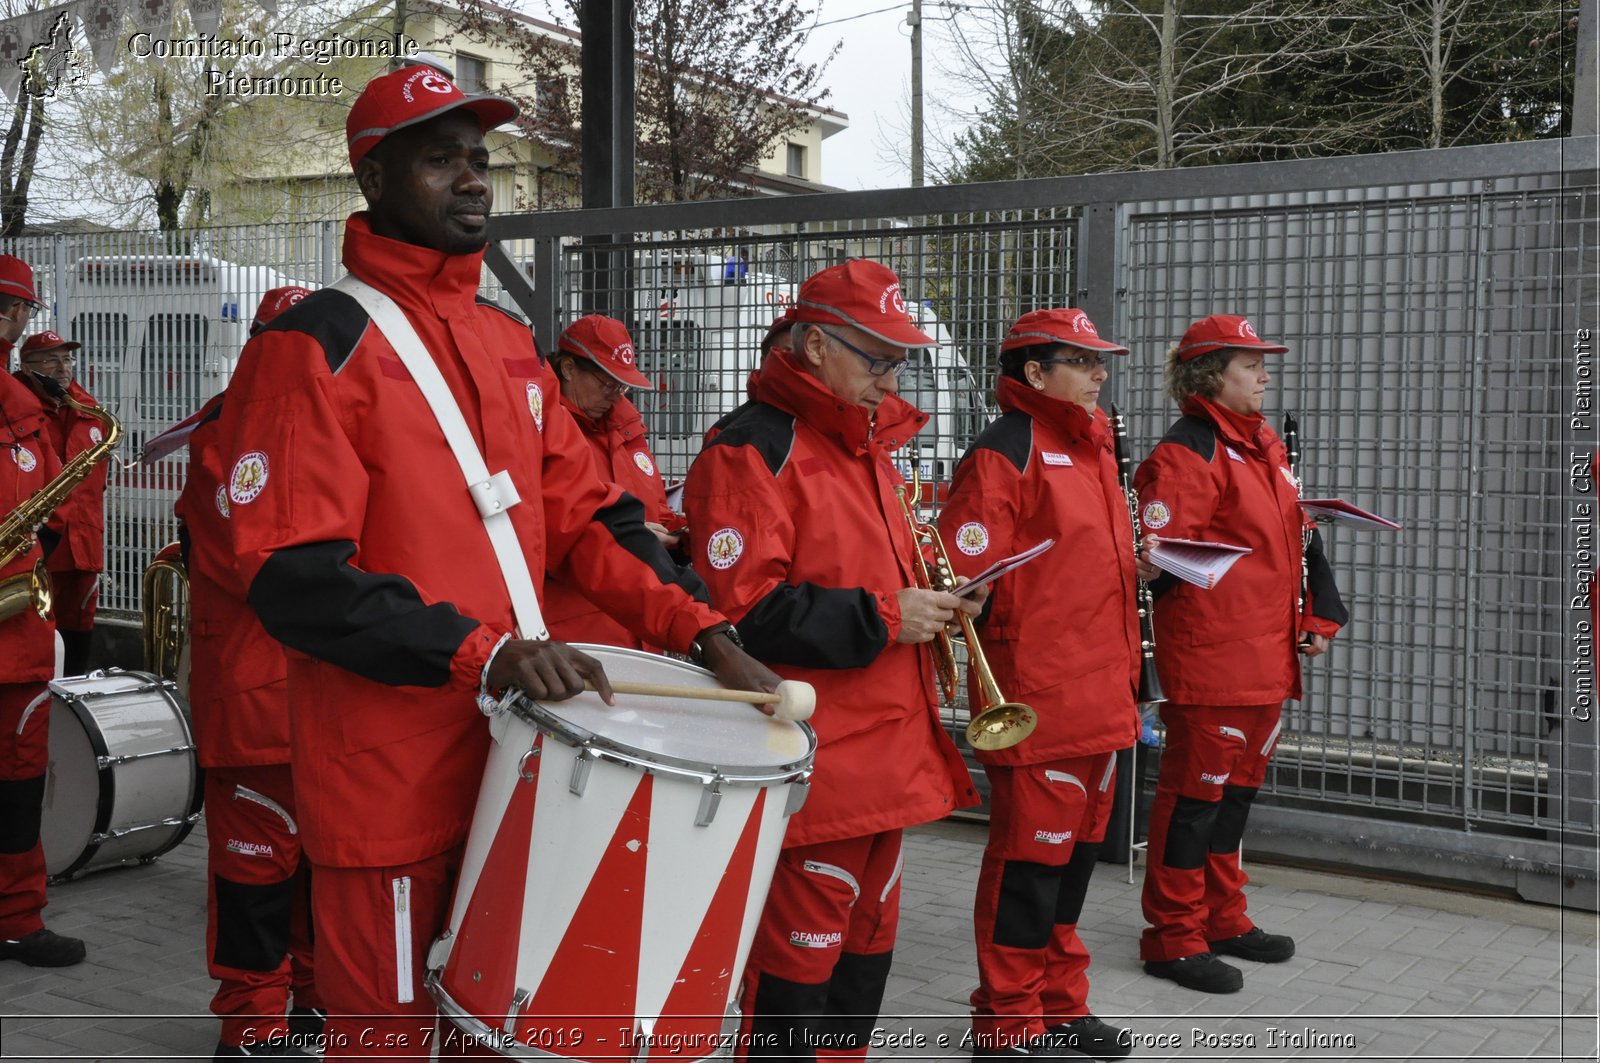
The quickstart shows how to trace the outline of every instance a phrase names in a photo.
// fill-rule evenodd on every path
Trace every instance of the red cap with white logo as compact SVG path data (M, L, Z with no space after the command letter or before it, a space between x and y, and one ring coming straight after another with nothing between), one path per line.
M614 379L627 386L648 389L654 386L638 369L633 341L625 326L615 319L597 314L590 314L579 318L561 333L558 342L558 351L589 359Z
M35 289L33 269L21 259L9 254L2 254L0 258L0 293L19 297L37 306L39 302Z
M458 108L465 108L476 116L485 132L514 118L518 112L516 105L504 98L487 95L467 95L451 80L427 66L406 66L370 81L350 109L346 123L347 141L352 169L387 135Z
M82 347L82 343L67 340L54 331L46 330L28 337L21 347L21 357L35 352L59 349L75 350Z
M937 345L937 341L923 333L913 324L902 295L899 278L887 266L865 259L852 259L814 274L801 285L793 310L795 323L828 324L853 326L887 343L903 347L929 347Z
M1208 316L1192 324L1185 332L1176 349L1177 361L1186 362L1216 350L1237 348L1257 351L1264 354L1288 352L1286 346L1261 339L1248 319L1242 316L1218 314Z
M1100 337L1094 324L1083 311L1075 308L1058 308L1033 311L1024 315L1015 322L1001 343L1000 350L1006 351L1044 344L1066 344L1090 350L1127 355L1128 349Z

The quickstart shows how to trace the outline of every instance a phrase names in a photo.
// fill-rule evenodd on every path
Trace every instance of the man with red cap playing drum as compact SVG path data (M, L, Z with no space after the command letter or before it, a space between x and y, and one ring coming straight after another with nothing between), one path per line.
M643 418L626 394L630 388L651 388L651 383L638 369L631 335L620 321L592 313L576 320L563 331L551 360L560 388L560 399L588 440L599 478L617 484L644 505L647 527L669 551L679 547L683 519L668 504L665 486L648 443ZM547 582L544 614L554 636L563 640L641 648L643 643L565 580L553 575Z
M283 646L264 632L239 585L228 524L230 513L223 460L218 451L217 426L228 391L206 402L191 434L188 476L175 509L190 591L190 706L199 762L206 769L204 810L208 842L207 966L218 987L210 1008L222 1021L215 1058L300 1052L284 1044L291 1030L305 1035L320 1032L320 1003L313 980L309 901L290 767L287 667ZM252 337L311 292L294 286L272 289L263 297L249 332ZM285 1016L292 994L294 1019Z
M31 601L18 598L0 618L0 659L6 663L0 678L0 957L39 967L70 966L85 959L85 943L45 928L42 918L46 892L46 867L39 833L49 752L48 733L50 698L47 682L54 676L55 650L53 620L38 613ZM0 516L11 513L41 489L60 471L60 462L49 435L45 413L36 394L7 373L0 373ZM12 255L0 255L0 359L7 360L37 304L31 267ZM43 547L36 540L0 570L0 578L16 588L28 587L43 558ZM41 535L55 540L60 532L54 521Z
M996 400L1002 412L958 464L940 524L952 566L968 576L1050 538L1058 544L1028 565L999 579L979 633L998 687L1006 697L1034 708L1039 725L1026 741L1006 749L975 751L991 783L989 836L975 899L974 918L980 985L973 995L974 1057L1065 1054L1117 1059L1131 1052L1131 1037L1089 1013L1089 954L1077 926L1106 830L1114 792L1116 752L1136 742L1140 728L1135 702L1141 659L1136 577L1155 579L1158 571L1133 556L1133 531L1112 448L1111 424L1097 405L1109 358L1128 350L1103 338L1081 309L1040 309L1020 317L1001 342Z
M589 682L609 701L612 688L597 661L543 635L533 598L547 569L560 569L637 635L679 652L694 652L730 686L772 691L779 678L740 651L725 619L680 583L636 500L595 478L580 431L555 398L556 384L525 323L477 296L492 196L484 132L516 117L514 105L495 97L469 96L431 69L409 66L375 79L363 90L346 121L351 163L368 208L348 220L342 257L352 276L297 303L246 345L218 426L239 583L267 632L288 646L291 759L298 820L311 872L318 989L328 1010L325 1058L415 1058L431 1049L435 1012L423 985L426 952L444 926L491 739L481 712L499 713L501 687L516 686L538 701L573 697ZM471 465L496 471L471 481Z
M104 500L109 464L101 462L75 488L56 511L55 519L63 528L62 540L51 553L46 566L51 573L55 623L65 648L64 673L71 676L87 673L100 576L104 566ZM61 401L47 388L46 379L86 407L99 404L74 376L75 354L82 345L47 329L28 338L21 347L18 377L34 391L46 413L53 447L63 463L101 442L105 432L100 422Z
M977 797L958 751L941 726L929 644L961 607L976 615L982 603L917 586L914 538L894 492L903 482L890 456L922 427L927 417L896 395L897 376L910 364L907 349L935 344L911 323L895 273L875 262L857 259L819 272L801 285L789 349L775 349L759 376L755 401L728 422L691 467L685 494L693 556L703 572L714 603L736 620L749 651L787 678L808 680L817 689L816 768L807 802L791 821L747 966L742 995L750 1055L864 1059L889 972L899 913L902 829L974 804Z
M1160 710L1167 734L1151 816L1142 909L1149 924L1140 943L1146 972L1200 992L1231 993L1242 988L1243 974L1219 955L1261 962L1284 962L1295 954L1292 937L1262 931L1247 916L1240 851L1246 820L1276 743L1283 701L1301 696L1300 654L1317 657L1348 618L1314 529L1305 556L1309 585L1302 594L1302 536L1307 526L1283 442L1261 416L1267 385L1266 355L1286 353L1288 347L1261 339L1247 318L1214 314L1192 324L1166 358L1167 389L1182 411L1134 477L1144 530L1159 537L1211 541L1251 548L1209 591L1166 574L1154 583L1156 662L1167 701Z

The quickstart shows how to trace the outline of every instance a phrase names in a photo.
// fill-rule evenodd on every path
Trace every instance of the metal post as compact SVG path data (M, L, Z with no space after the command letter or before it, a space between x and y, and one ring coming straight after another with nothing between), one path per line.
M599 0L579 5L579 27L583 43L581 76L582 98L582 202L585 209L632 206L635 199L634 166L634 41L632 0ZM582 305L569 310L592 310L628 321L631 317L630 234L586 237Z
M906 19L911 31L911 163L910 186L922 187L924 183L923 64L922 39L922 0L911 0L911 10Z
M1589 136L1600 135L1600 73L1597 69L1597 51L1600 47L1600 0L1581 0L1578 21L1576 44L1572 136Z

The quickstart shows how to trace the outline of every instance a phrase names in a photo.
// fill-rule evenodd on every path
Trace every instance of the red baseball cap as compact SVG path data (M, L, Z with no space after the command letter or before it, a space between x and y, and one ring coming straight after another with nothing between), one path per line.
M21 348L20 355L24 357L31 353L64 348L68 350L75 350L82 347L81 343L65 339L55 332L50 330L45 330L29 337L25 340Z
M867 259L850 259L840 265L825 269L809 277L800 287L798 300L792 307L795 323L840 324L855 327L884 342L903 347L932 347L938 343L913 325L903 298L899 278L888 267Z
M649 389L654 386L636 367L635 349L630 334L622 323L612 318L592 313L577 319L562 332L558 341L558 351L589 359L614 379L627 386Z
M1082 310L1074 308L1058 308L1033 311L1024 315L1015 322L1001 342L1001 352L1043 344L1066 344L1090 350L1128 355L1128 349L1100 337L1094 324Z
M774 344L778 334L792 327L795 322L795 304L790 304L781 314L772 321L759 346L760 351L764 357Z
M1286 353L1288 348L1284 345L1263 340L1259 337L1250 321L1243 316L1218 314L1205 317L1188 327L1175 350L1179 362L1186 362L1216 350L1236 348L1254 350L1264 353Z
M466 95L454 82L431 67L411 65L392 71L369 82L351 108L346 122L347 140L352 168L389 134L459 108L465 108L476 116L485 132L515 117L518 112L516 105L503 98L487 95Z
M5 254L0 256L0 293L19 297L35 305L40 304L35 289L33 270L27 263L13 255Z
M256 311L254 319L248 332L252 337L278 316L312 293L309 289L299 286L284 286L269 290L263 297Z

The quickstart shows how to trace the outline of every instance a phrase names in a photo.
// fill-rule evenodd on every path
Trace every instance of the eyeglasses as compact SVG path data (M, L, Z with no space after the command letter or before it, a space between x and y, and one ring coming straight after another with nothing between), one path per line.
M73 365L77 359L71 353L57 356L41 357L30 357L22 360L22 364L26 366L42 366L47 367Z
M1087 355L1078 357L1057 357L1037 360L1041 366L1063 365L1075 368L1092 370L1107 367L1107 359L1100 355Z
M827 329L818 326L820 332L840 344L865 361L870 375L877 377L891 375L897 379L904 375L911 367L911 359L907 356L896 359L874 357Z
M14 311L19 307L23 309L22 319L26 321L31 319L39 310L39 306L23 299L18 299L15 303L0 312L0 316L11 317Z
M602 368L586 361L578 361L579 366L598 377L602 393L615 396L625 396L631 389L630 385L624 384L613 377Z

